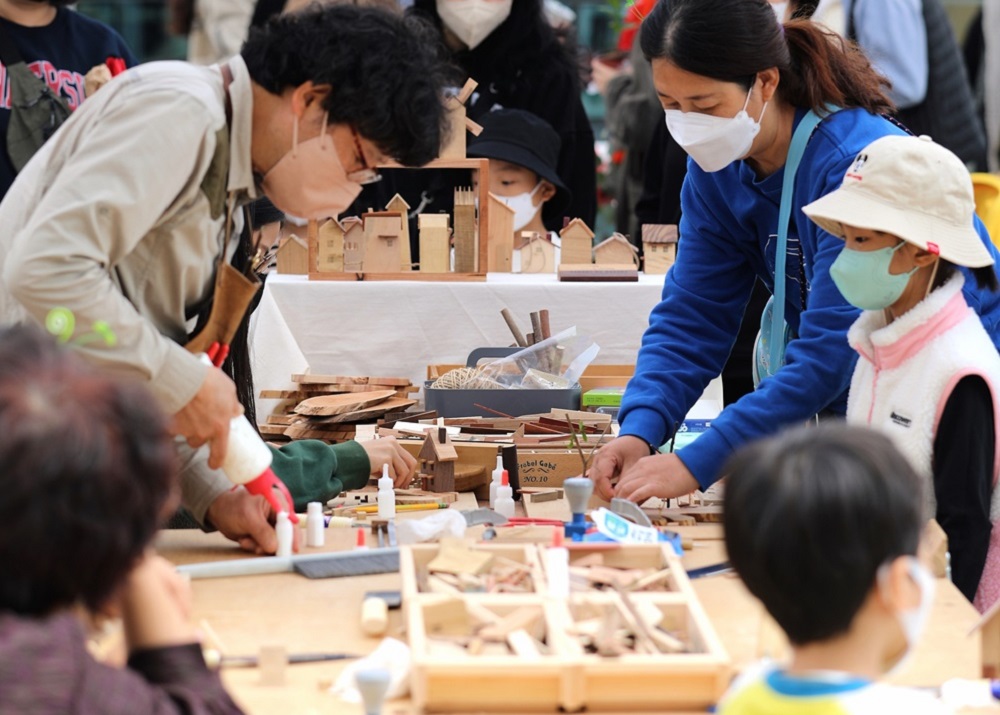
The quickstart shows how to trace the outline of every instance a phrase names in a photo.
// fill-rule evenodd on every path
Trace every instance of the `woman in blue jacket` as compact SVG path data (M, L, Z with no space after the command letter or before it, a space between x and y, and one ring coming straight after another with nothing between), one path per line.
M767 0L661 0L642 25L641 40L672 135L691 157L682 193L681 247L675 265L666 277L661 302L654 308L622 406L620 436L597 452L590 474L600 495L627 498L640 503L651 496L672 497L712 485L728 455L741 445L818 414L843 414L855 357L845 336L859 312L845 301L828 275L830 266L844 244L809 221L800 207L837 188L862 148L880 136L904 132L882 116L894 110L885 93L885 82L860 51L804 19L779 24ZM655 447L668 439L711 379L718 375L731 349L756 276L774 292L776 239L784 170L794 130L810 109L823 118L810 135L794 179L787 239L784 313L791 335L781 367L754 391L726 409L694 443L672 454L657 454ZM1000 299L967 280L964 293L996 343L1000 342ZM993 255L998 256L979 222L976 229Z

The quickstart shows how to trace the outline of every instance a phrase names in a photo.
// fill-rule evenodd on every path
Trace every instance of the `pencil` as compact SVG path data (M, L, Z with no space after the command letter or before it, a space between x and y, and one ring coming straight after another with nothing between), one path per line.
M409 504L397 505L395 508L397 512L410 511L439 510L448 508L448 504L432 503L425 504ZM353 510L358 513L378 513L378 505L365 505L356 507Z

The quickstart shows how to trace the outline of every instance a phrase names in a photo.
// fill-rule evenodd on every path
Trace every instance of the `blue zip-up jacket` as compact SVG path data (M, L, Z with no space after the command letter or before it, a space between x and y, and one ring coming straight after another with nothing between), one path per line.
M719 375L734 343L755 278L759 276L773 293L776 231L784 169L759 181L749 164L739 160L719 172L705 173L691 160L682 192L681 240L675 264L666 277L661 301L654 309L638 355L636 373L627 388L621 408L621 434L637 436L653 445L662 444L715 376ZM821 229L802 214L801 207L839 187L846 171L860 150L881 136L903 133L889 121L859 109L838 111L821 122L809 140L795 178L792 219L788 234L786 321L796 337L788 345L785 365L755 391L724 410L705 434L676 454L704 488L716 481L724 461L738 447L827 410L843 414L856 356L845 336L860 311L845 302L829 275L829 269L845 242ZM1000 345L1000 296L979 289L968 273L964 293L996 344ZM977 218L976 227L995 259L999 256ZM797 111L796 126L805 111Z

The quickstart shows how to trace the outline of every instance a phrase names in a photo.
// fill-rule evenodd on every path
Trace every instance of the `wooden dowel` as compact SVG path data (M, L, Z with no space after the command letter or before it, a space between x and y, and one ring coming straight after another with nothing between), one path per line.
M550 317L548 309L541 309L539 313L541 328L543 340L551 337Z
M529 345L510 312L506 307L501 312L501 314L508 326L516 342L519 347L526 347Z
M530 320L535 338L535 342L540 342L544 339L544 335L541 324L540 317L538 312L532 312L530 315Z

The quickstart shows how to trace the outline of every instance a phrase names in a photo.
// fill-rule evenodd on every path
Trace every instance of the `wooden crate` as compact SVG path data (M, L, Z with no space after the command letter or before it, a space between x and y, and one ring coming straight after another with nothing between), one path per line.
M668 569L672 572L662 592L636 592L623 596L615 591L576 593L565 599L551 597L545 584L540 547L519 544L499 545L477 545L476 549L493 549L515 560L538 565L539 585L534 594L500 595L471 594L453 595L419 593L416 584L416 568L427 563L438 553L435 544L402 548L401 565L408 634L413 657L412 688L414 702L421 712L473 712L485 709L518 712L632 711L637 712L704 711L722 696L731 676L729 659L693 590L677 556L665 545L634 545L609 547L587 544L571 546L570 563L597 552L605 555L605 565L633 568ZM685 645L685 653L627 653L614 658L588 653L574 631L575 623L592 618L603 609L617 609L626 620L631 608L659 617L658 626ZM535 656L495 653L474 655L454 644L457 637L467 643L474 629L467 625L494 614L500 618L516 611L529 614L535 608L544 621L533 621L533 636L544 642L547 652ZM451 635L451 642L439 638Z

